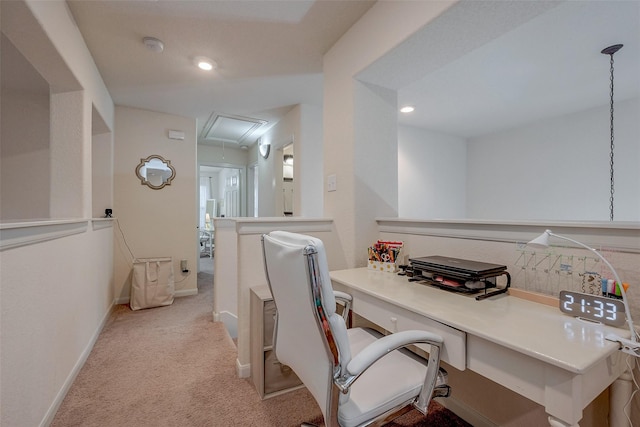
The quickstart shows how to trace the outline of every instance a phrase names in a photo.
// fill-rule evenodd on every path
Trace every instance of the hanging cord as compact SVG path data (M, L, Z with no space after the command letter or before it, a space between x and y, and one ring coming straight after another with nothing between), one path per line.
M127 260L127 263L130 268L133 268L133 263L135 262L136 258L133 253L128 243L127 242L126 238L119 221L118 218L114 218L114 219L122 238L122 240L128 251L131 257L131 261ZM174 280L174 285L179 284L185 281L191 274L191 269L181 280Z
M614 62L613 53L610 56L610 220L614 221L614 146L614 76Z
M117 225L121 235L122 239L123 242L128 251L131 258L131 262L129 265L132 269L133 266L132 262L133 263L136 258L133 253L128 243L127 242L125 235L122 229L119 221L118 218L114 219Z
M614 221L614 147L615 149L614 142L614 60L613 55L624 45L620 44L607 47L600 52L604 54L610 55L610 200L610 221Z

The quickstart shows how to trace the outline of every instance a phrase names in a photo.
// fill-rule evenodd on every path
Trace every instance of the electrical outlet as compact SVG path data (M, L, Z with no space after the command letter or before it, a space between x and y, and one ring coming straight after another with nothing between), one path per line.
M188 269L188 261L185 259L184 259L180 261L180 265L181 271L186 273L186 272L190 271Z

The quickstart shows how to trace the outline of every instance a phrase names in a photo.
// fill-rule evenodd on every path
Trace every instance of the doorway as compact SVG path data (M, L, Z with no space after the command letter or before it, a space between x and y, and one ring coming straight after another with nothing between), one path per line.
M225 165L209 165L199 165L198 230L197 243L200 255L198 259L198 272L213 273L213 259L215 251L215 218L245 216L246 208L244 201L245 187L245 168L241 167Z
M258 217L259 215L258 206L259 208L259 177L258 166L257 162L249 166L248 170L247 187L247 216L254 217Z
M283 216L293 216L294 212L294 161L293 142L283 147L282 151L283 155L283 164L282 166L283 170L282 177L283 175L282 192L282 212Z

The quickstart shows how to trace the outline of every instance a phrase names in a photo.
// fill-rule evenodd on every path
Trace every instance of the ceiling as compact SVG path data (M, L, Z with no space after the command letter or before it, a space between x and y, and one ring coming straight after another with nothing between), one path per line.
M147 0L135 1L67 0L68 5L115 103L197 119L199 142L219 145L223 141L240 146L250 145L294 106L300 103L322 105L322 57L333 45L376 1L370 0L334 1L320 0L213 1ZM198 55L208 57L218 64L213 72L203 72L193 62ZM165 49L160 53L147 49L142 39L149 36L161 39ZM267 123L252 129L254 123Z
M484 135L544 119L608 105L610 85L610 57L599 52L606 47L620 43L625 46L614 55L614 97L616 102L640 97L640 1L566 1L560 2L538 1L463 1L448 10L435 21L364 72L361 77L397 89L399 105L413 105L417 110L399 118L400 123L467 138ZM398 58L416 58L404 62Z
M108 1L67 0L71 10L115 103L198 119L199 143L220 144L223 140L243 146L249 145L298 103L322 105L322 55L376 2L367 1L300 0L296 1L182 1L176 0ZM429 25L358 75L360 79L398 90L398 103L415 105L416 112L399 116L399 123L470 138L534 120L605 105L609 95L609 57L599 51L612 44L623 43L625 47L615 55L615 79L616 101L640 96L640 1L487 1L477 0L458 2ZM218 68L207 74L193 65L195 56L206 56L216 61ZM164 41L164 51L160 54L147 49L141 40L148 35Z

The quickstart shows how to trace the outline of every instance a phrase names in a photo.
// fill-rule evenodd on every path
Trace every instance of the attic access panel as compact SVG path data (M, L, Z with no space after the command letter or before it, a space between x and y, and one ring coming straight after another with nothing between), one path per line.
M259 128L268 122L264 120L240 116L219 114L213 113L203 128L201 135L201 140L213 142L221 142L240 145L247 139Z

